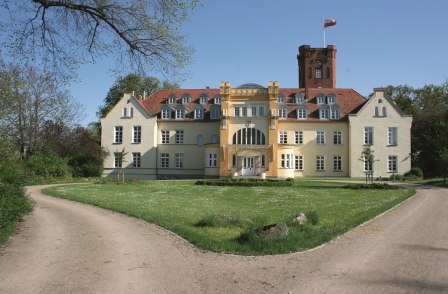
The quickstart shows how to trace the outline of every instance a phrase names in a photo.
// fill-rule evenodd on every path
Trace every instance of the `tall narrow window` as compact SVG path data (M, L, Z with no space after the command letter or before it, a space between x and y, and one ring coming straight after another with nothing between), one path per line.
M330 119L333 120L339 119L340 115L339 114L339 108L334 106L330 108Z
M169 168L169 154L167 153L161 153L161 168Z
M261 157L261 167L265 167L266 165L266 161L265 154L262 154Z
M175 156L175 167L178 168L183 168L184 166L184 157L183 153L176 153Z
M373 140L373 127L365 127L364 130L364 145L373 145L374 141Z
M141 153L132 153L133 157L133 167L136 168L140 168L141 166Z
M342 171L342 157L340 156L334 156L333 165L334 165L333 167L334 171L338 171L336 172Z
M240 116L240 107L234 107L234 116L236 117Z
M219 119L220 115L220 111L219 106L216 106L211 108L211 113L210 115L211 119Z
M265 114L265 110L264 112L265 108L262 106L260 106L259 109L259 116L264 116Z
M209 167L216 167L218 166L217 153L210 153L208 154L207 165Z
M388 130L388 145L397 145L397 128L395 127L389 127Z
M316 140L317 144L325 144L325 132L323 131L317 131L316 134L317 135Z
M306 119L307 117L307 109L302 107L300 108L298 108L297 111L297 118L300 119Z
M123 135L123 127L121 126L115 126L114 131L114 143L116 144L120 144L122 143Z
M280 131L279 134L279 143L282 144L287 144L287 131Z
M214 104L219 104L217 105L221 104L221 100L220 96L215 96L214 100Z
M257 115L257 108L258 107L254 106L251 108L252 112L251 115L252 117L256 117Z
M279 118L282 119L286 119L287 117L287 109L285 108L280 108L278 109L279 113Z
M325 156L321 155L317 155L319 156L316 156L316 170L319 171L324 171L325 169Z
M169 130L161 130L161 143L164 144L169 144Z
M199 106L195 109L194 114L195 119L203 119L204 117L204 108L200 106Z
M171 117L171 113L170 109L166 108L164 109L162 109L161 114L161 118L164 119L170 119Z
M242 116L246 117L247 116L248 116L247 112L247 108L248 107L244 106L242 108Z
M364 157L364 171L367 172L372 172L373 170L373 161L370 157L370 160L369 157L365 156Z
M397 156L388 156L388 172L397 172L398 168L397 170Z
M295 144L303 144L303 131L295 131Z
M175 135L175 144L183 144L184 142L184 130L176 130Z
M315 73L315 78L317 79L321 79L322 77L322 68L316 68Z
M340 131L334 131L333 136L333 140L335 145L343 144L342 143L342 132Z
M387 109L388 108L384 107L382 109L382 116L385 117L387 116Z
M293 168L293 154L281 154L281 167L284 168Z
M296 155L295 158L295 170L303 170L303 156L301 155Z
M123 167L122 166L122 153L120 152L115 152L114 155L114 167L119 168Z
M235 154L233 154L232 157L232 166L235 167L236 165L237 158Z
M177 109L176 110L176 119L184 119L185 117L185 109L183 108L179 108Z
M132 143L141 143L141 126L133 126L133 132Z

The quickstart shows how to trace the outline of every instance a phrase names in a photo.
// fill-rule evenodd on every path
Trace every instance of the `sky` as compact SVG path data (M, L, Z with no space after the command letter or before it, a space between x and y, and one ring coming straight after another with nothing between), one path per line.
M330 18L337 20L337 25L325 29L325 44L337 46L336 65L337 77L336 84L337 88L351 88L367 97L375 87L406 85L418 88L428 84L440 85L448 79L448 36L446 30L446 14L448 10L448 1L444 0L292 0L202 0L202 4L193 11L182 29L195 51L192 61L187 68L188 76L181 84L181 88L218 88L220 82L229 81L233 88L245 83L256 83L266 87L269 81L278 81L281 88L298 88L298 77L297 54L299 45L308 45L319 48L324 46L323 29L323 19ZM117 77L111 71L114 61L105 59L94 64L82 65L78 72L78 81L68 86L72 96L86 108L86 117L83 121L84 125L97 120L96 113ZM158 73L153 73L155 77L164 78Z

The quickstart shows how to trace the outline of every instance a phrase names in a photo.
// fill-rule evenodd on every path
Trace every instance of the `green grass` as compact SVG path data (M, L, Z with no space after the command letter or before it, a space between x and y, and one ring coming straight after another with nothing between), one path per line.
M344 183L336 183L309 181L295 181L292 187L219 187L194 185L195 181L146 181L125 185L118 185L114 183L74 185L56 187L43 191L48 194L95 205L144 219L159 225L178 234L197 246L212 251L251 255L273 254L302 251L322 244L381 213L413 195L416 191L403 189L393 190L354 190L343 188ZM287 237L272 239L260 238L253 232L260 226L284 221L290 229ZM319 225L297 225L292 222L292 218L300 212L308 212L314 210L318 212Z

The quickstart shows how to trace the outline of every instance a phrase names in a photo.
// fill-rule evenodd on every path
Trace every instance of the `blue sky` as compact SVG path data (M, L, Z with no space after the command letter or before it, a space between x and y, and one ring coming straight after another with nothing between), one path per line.
M230 81L234 87L250 82L266 86L269 81L278 81L281 87L298 87L297 49L301 45L307 44L313 47L323 47L323 18L333 18L337 20L337 25L326 29L326 44L337 45L337 88L351 88L366 96L370 94L374 87L406 84L417 88L427 84L440 84L448 80L448 40L446 30L446 14L448 10L448 0L316 0L312 1L290 0L269 1L265 0L202 0L202 5L197 7L185 24L183 29L195 51L192 62L188 68L189 76L182 84L182 88L218 88L221 81ZM78 72L78 82L73 83L69 88L74 98L85 105L87 116L83 124L98 120L95 114L116 78L110 71L114 64L112 60L103 60L94 64L82 66ZM152 74L163 79L158 73Z

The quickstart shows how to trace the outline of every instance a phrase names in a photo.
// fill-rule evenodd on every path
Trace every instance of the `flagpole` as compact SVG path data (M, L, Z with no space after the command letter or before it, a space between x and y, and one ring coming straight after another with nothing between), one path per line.
M323 28L323 48L326 48L326 39L325 32L325 28Z

